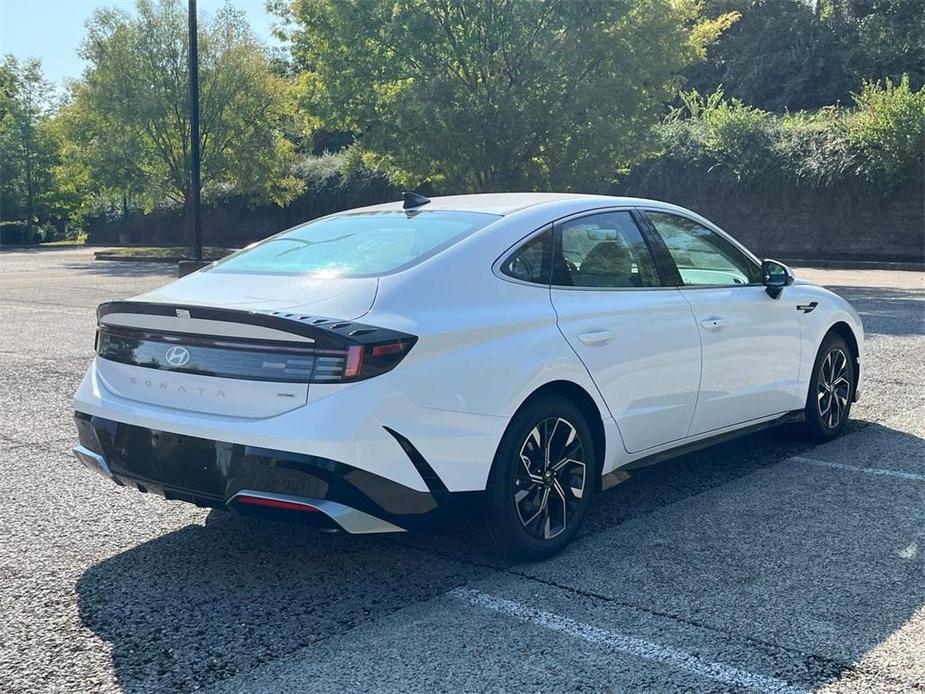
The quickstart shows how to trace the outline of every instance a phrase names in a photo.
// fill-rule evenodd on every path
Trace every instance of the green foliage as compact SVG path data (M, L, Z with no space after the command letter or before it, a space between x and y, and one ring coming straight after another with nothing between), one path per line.
M38 61L18 61L8 54L0 65L0 170L0 220L22 220L28 224L44 223L55 216L60 202L55 186L54 169L59 160L60 141L51 121L54 102L52 86L45 80Z
M915 92L910 89L909 78L905 75L895 87L890 80L886 80L883 86L879 83L867 82L855 99L857 110L849 124L848 135L861 154L865 167L863 174L870 180L889 178L906 180L920 173L925 157L925 87Z
M291 5L293 50L304 108L315 118L309 125L356 132L368 158L406 182L429 181L447 191L476 188L481 191L536 187L606 189L616 171L634 162L646 148L651 125L677 85L677 76L734 17L698 25L695 5L681 0L625 0L609 3L586 0L477 0L294 0Z
M293 171L304 187L304 193L292 204L304 218L310 218L350 208L379 203L399 198L400 190L396 182L386 171L369 163L357 146L336 154L326 153L319 156L304 156Z
M683 107L673 110L661 128L668 155L676 158L705 163L711 172L721 168L725 177L739 182L760 175L768 164L767 151L773 143L775 125L769 113L743 103L737 99L726 100L721 89L704 97L695 90L681 95Z
M858 89L862 81L888 79L895 83L899 82L904 74L908 75L912 86L919 89L925 82L925 0L852 0L848 5L848 11L845 20L849 56L847 68L852 82L851 89Z
M886 195L922 179L925 141L925 0L488 0L269 0L268 5L288 22L278 30L292 40L291 56L270 55L255 39L240 13L228 6L200 24L203 195L214 214L224 209L237 224L252 209L262 228L394 198L402 187L441 193L517 189L611 191L618 177L620 190L670 197L679 190L745 191L772 196L783 191L818 190L860 197L874 191ZM30 234L75 234L83 223L115 226L154 208L174 226L190 196L186 3L181 0L138 0L136 14L101 9L90 22L81 52L88 68L59 104L36 62L6 57L0 65L0 220L14 220ZM689 91L675 99L685 78Z
M812 109L851 101L851 93L860 89L865 80L889 79L897 83L902 74L908 74L913 88L921 87L925 81L925 0L821 0L811 3L804 0L707 0L707 15L734 10L741 13L741 19L708 48L707 61L687 69L688 86L707 93L722 85L728 94L754 106L773 111Z
M692 67L687 73L688 86L707 93L722 85L728 94L754 106L775 111L817 108L834 103L848 94L849 85L844 68L845 58L839 36L830 23L817 17L811 4L800 0L744 0L734 3L742 18L708 50L707 61ZM727 8L721 5L715 11Z
M191 192L189 143L187 18L185 5L176 0L138 0L136 18L115 10L99 10L90 22L81 53L89 65L83 80L74 86L72 102L61 112L70 140L80 145L72 151L77 166L85 168L91 188L115 193L127 201L140 200L148 209L163 203L165 198L180 202L188 201ZM290 114L286 83L272 72L269 59L252 34L241 13L227 5L210 19L201 23L199 42L202 177L204 194L241 193L255 200L287 201L298 191L298 183L290 174L292 147L280 131Z
M778 116L744 104L736 99L727 99L721 90L704 97L694 91L683 95L684 106L674 111L658 129L661 148L658 155L641 165L622 182L620 187L672 198L680 190L695 191L709 187L715 189L763 191L768 194L789 187L851 190L886 194L912 182L922 180L925 163L925 88L913 92L906 77L899 83L867 83L854 98L853 108L831 107L812 113Z

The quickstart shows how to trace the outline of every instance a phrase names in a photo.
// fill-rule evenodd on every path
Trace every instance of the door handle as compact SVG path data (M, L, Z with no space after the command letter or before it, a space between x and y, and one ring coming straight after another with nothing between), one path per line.
M701 321L701 326L705 329L711 331L716 331L720 330L728 324L727 318L719 317L711 317Z
M615 338L614 333L608 330L601 330L581 334L577 337L583 344L590 346L600 345L608 342Z

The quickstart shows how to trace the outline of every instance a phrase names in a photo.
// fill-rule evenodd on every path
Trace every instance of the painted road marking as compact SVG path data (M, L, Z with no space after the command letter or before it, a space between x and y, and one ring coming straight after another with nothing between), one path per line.
M833 468L843 470L863 473L880 476L888 476L912 480L925 481L925 474L919 474L880 468L873 468L853 466L840 463L821 460L799 456L792 456L790 460L802 463Z
M706 660L692 655L682 650L629 636L573 620L569 618L531 608L513 601L493 596L474 589L458 588L446 593L452 597L526 623L533 624L613 650L669 665L724 684L775 694L804 694L804 690L794 687L782 680L750 673L725 664Z

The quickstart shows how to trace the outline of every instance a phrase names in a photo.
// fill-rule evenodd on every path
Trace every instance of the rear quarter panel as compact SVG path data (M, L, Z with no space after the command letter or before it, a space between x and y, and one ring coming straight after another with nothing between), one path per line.
M498 418L502 420L495 447L510 418L535 390L552 381L563 380L579 385L593 398L605 427L605 472L618 464L614 458L623 447L606 406L585 367L560 333L547 286L506 281L491 271L495 260L549 220L549 212L517 220L517 225L499 225L488 238L472 238L406 272L382 278L376 302L364 321L416 335L419 339L405 360L393 372L395 384L415 406L435 410Z

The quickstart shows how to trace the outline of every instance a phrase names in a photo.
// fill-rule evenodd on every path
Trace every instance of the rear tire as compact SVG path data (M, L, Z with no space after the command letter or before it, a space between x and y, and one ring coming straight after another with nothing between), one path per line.
M849 418L856 382L856 369L852 352L844 339L836 333L828 333L823 340L813 367L805 409L805 421L802 427L804 437L817 442L825 442L833 439L843 432Z
M498 448L487 486L488 501L487 534L498 551L507 558L530 561L544 559L560 551L577 533L598 486L599 473L591 432L580 410L570 401L560 396L545 396L527 404L512 418Z

